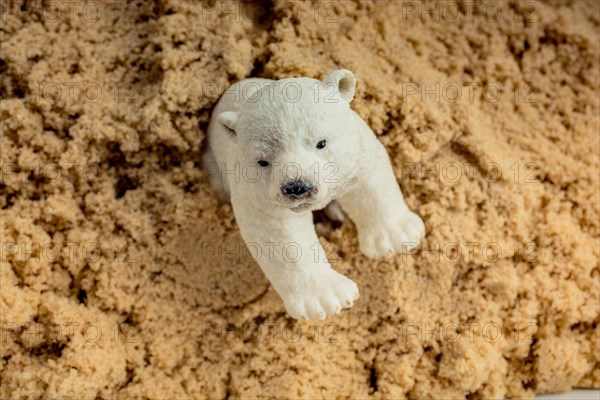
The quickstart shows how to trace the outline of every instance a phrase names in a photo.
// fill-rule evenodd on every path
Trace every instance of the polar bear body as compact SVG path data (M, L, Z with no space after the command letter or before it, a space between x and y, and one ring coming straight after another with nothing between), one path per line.
M208 149L203 158L212 184L223 200L230 200L243 238L272 285L282 298L289 314L295 318L322 319L352 305L358 297L358 287L354 282L332 269L315 233L311 211L324 208L335 199L358 227L360 249L369 257L386 257L417 245L424 231L422 220L406 206L385 149L365 122L349 106L354 94L355 78L349 70L333 71L324 81L307 78L292 78L275 81L263 79L248 79L232 85L223 95L214 109L208 130Z

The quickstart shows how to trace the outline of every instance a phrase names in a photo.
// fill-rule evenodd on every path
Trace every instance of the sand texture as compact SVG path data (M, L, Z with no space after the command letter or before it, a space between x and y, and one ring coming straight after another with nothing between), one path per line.
M123 2L2 1L1 60L2 179L0 187L2 257L0 261L1 398L87 399L104 398L375 398L396 399L533 397L535 393L562 391L574 387L600 387L600 118L600 3L580 1L443 3L346 1L322 2L205 3L184 0ZM426 222L426 237L415 253L383 261L369 260L358 251L356 229L350 220L339 225L317 214L317 230L335 268L358 282L362 296L353 308L327 321L294 323L241 240L230 205L219 203L200 164L210 110L228 85L249 75L277 79L293 76L323 77L338 67L352 70L359 81L353 107L370 125L387 148L407 202Z

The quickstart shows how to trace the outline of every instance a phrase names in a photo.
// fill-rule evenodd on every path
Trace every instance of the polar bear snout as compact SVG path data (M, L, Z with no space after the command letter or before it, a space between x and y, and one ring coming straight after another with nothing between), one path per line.
M311 184L306 182L300 181L296 181L294 182L288 183L281 186L281 191L287 198L296 200L299 199L303 199L315 193L317 189Z

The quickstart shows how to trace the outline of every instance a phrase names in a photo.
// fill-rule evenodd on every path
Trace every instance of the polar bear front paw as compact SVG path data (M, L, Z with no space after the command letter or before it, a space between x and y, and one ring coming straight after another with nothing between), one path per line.
M330 268L316 272L310 285L308 285L309 289L301 292L290 292L282 295L286 310L292 318L299 319L315 319L322 320L332 315L338 314L344 308L350 308L359 296L359 292L358 287L355 282L343 275Z
M424 223L418 215L410 211L406 211L395 216L389 216L383 220L371 221L367 226L359 227L359 246L363 254L371 258L389 257L396 253L401 253L416 247L424 235Z

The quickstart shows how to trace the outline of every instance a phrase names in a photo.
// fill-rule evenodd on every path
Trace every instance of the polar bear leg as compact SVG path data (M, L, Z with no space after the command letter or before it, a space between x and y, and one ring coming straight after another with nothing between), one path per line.
M404 200L388 156L384 147L374 136L369 151L370 157L365 164L365 168L371 172L358 177L359 181L355 188L343 196L337 199L357 226L360 250L370 258L389 257L394 254L407 251L417 246L424 234L424 223L418 215L410 211Z
M287 312L295 319L324 319L328 316L339 313L343 308L350 308L359 295L356 283L332 269L315 232L311 212L297 214L285 209L279 217L269 214L250 205L246 199L240 199L233 195L232 203L238 226L249 250L283 301Z

